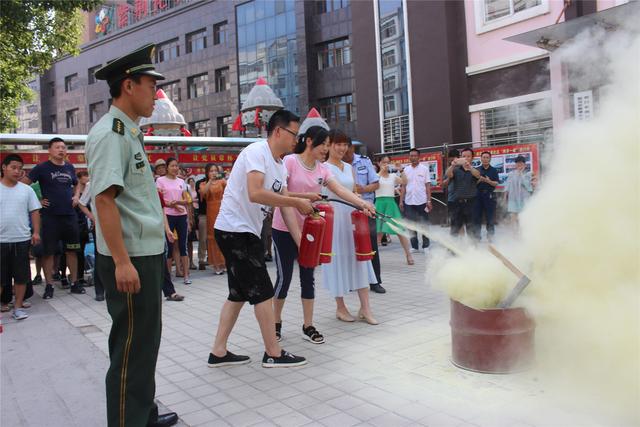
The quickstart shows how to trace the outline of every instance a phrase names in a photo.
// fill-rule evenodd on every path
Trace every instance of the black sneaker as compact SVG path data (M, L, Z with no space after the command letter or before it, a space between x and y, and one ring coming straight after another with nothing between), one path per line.
M53 274L53 279L54 281L58 281L62 280L62 275L58 272L57 272Z
M309 326L305 328L304 324L302 327L303 335L303 339L307 340L315 344L321 344L325 342L323 335L318 332L314 326Z
M33 285L41 285L43 281L42 282L42 277L40 275L36 275L34 279L33 280Z
M87 292L86 291L82 285L78 282L75 282L70 288L70 292L74 294L84 294Z
M377 284L371 284L370 287L371 291L375 292L376 293L382 294L386 293L386 291L384 287L381 286L383 285Z
M89 287L93 286L93 283L90 283L88 282L84 279L79 279L78 282L82 287Z
M284 368L301 366L307 364L307 361L304 357L296 356L284 350L282 350L280 357L275 357L269 356L265 351L262 362L262 367L267 368Z
M63 289L69 289L70 287L69 281L65 278L62 278L60 281L60 288Z
M54 290L54 289L53 285L49 284L46 284L44 293L43 295L43 299L49 299L53 298Z
M217 367L237 365L246 364L250 362L250 357L242 355L236 355L228 351L224 357L218 357L211 353L210 352L207 365L212 368Z
M280 342L282 339L281 328L282 330L282 322L276 322L275 325L276 337L278 342Z

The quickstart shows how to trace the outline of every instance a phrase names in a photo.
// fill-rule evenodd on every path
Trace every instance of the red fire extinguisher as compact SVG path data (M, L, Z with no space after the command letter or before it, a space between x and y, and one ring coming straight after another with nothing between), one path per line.
M319 211L319 215L323 217L326 223L322 243L319 260L320 264L326 264L331 262L333 254L332 253L332 242L333 224L334 212L331 204L326 201L323 201L315 205L316 209Z
M300 266L308 268L314 268L319 265L320 254L326 223L324 219L320 216L318 212L314 212L314 213L306 217L303 224L298 260Z
M372 248L369 232L368 218L361 210L354 210L351 214L351 219L353 227L353 231L356 256L357 261L365 261L372 260L375 253Z

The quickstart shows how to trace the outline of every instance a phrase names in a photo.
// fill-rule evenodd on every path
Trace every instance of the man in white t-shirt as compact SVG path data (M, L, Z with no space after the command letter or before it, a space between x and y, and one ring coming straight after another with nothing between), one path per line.
M411 149L409 155L410 165L404 168L403 173L406 178L406 183L401 186L399 209L404 212L406 218L414 222L421 223L425 228L428 221L428 212L432 209L431 200L431 192L428 167L419 163L419 151L416 149ZM411 252L418 252L418 239L416 231L412 231L411 244ZM422 237L422 249L426 255L430 243L428 238L423 234Z
M30 268L29 251L31 244L37 245L40 241L40 218L39 211L41 205L33 189L19 180L23 174L23 162L20 156L11 153L1 163L2 176L0 182L0 239L0 278L2 282L0 289L10 285L13 279L15 291L15 297L13 317L18 321L29 317L24 309L23 302L27 283L30 279ZM33 233L30 227L30 220L33 227Z
M288 196L286 189L286 170L281 159L284 154L292 151L296 143L299 126L299 118L287 110L278 110L270 119L267 126L267 139L251 144L242 151L236 161L229 177L218 216L214 226L215 239L223 254L227 265L229 295L222 308L217 332L207 366L214 367L241 364L250 362L249 356L235 355L227 350L227 341L243 305L248 301L254 308L265 346L262 367L291 367L306 364L306 359L284 351L277 342L273 306L273 286L267 271L261 234L264 219L274 207L295 208L304 215L314 212L310 200ZM292 225L295 221L292 209L283 209L285 223Z

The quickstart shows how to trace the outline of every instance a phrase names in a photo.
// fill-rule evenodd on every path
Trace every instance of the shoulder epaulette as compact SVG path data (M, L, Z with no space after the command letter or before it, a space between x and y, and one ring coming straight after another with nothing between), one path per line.
M112 130L117 133L124 136L125 131L124 133L125 128L124 123L119 119L114 117L113 122Z

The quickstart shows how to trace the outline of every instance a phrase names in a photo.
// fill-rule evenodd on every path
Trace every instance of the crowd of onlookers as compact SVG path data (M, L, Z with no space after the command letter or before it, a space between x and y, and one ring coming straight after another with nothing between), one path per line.
M87 286L94 286L96 301L104 301L104 290L95 274L95 231L90 192L90 178L85 170L77 172L66 160L66 143L60 137L49 141L49 160L38 165L27 173L22 170L22 159L16 155L5 156L2 166L0 241L2 245L2 278L1 311L13 310L15 319L26 319L34 285L44 284L43 299L53 298L55 282L72 293L85 294ZM154 165L154 176L165 215L167 236L164 294L169 301L181 301L185 298L176 292L171 272L186 285L191 284L190 271L210 268L214 274L226 274L225 259L212 233L227 183L228 173L219 165L207 164L202 175L192 176L173 158L157 160ZM374 255L367 277L370 290L383 294L378 245L386 246L396 235L405 253L407 264L414 265L413 253L428 252L429 238L414 231L405 230L396 220L404 218L414 223L427 224L433 205L429 168L421 163L419 150L409 151L409 164L404 166L384 155L373 161L354 152L356 147L348 143L339 160L353 167L353 187L361 199L371 204L386 220L370 218L370 234ZM473 150L449 150L448 165L442 180L452 235L466 234L474 239L480 239L482 222L486 223L487 237L490 241L495 232L498 173L491 164L491 153L481 152L481 166L473 167ZM519 155L504 185L506 210L514 222L536 184L535 176L526 171L525 159ZM277 217L273 224L273 211L265 213L261 236L266 261L272 261L274 247L278 257L287 252L281 237L282 219ZM278 280L290 281L291 271L279 272ZM330 167L331 151L328 147L318 158L324 157ZM36 276L31 280L30 259L35 259ZM349 138L327 132L326 138ZM295 173L295 165L289 161L290 175ZM332 176L339 176L342 170L334 170ZM348 311L337 312L349 318ZM198 242L195 257L193 242Z

